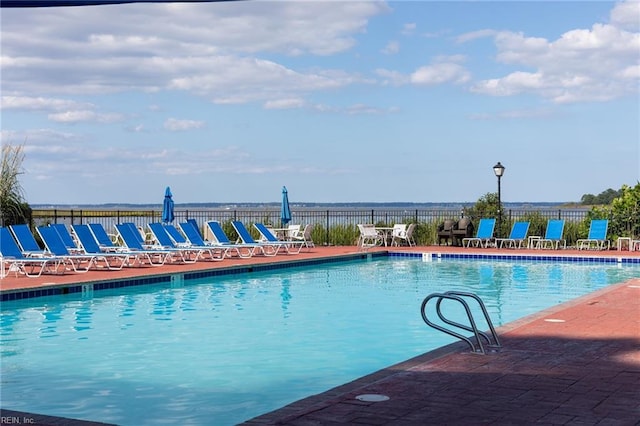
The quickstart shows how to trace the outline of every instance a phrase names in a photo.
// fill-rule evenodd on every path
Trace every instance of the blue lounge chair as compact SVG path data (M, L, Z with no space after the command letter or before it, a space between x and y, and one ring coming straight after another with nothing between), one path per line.
M193 225L193 222L189 221L185 222L193 232L193 242L185 233L184 235L172 224L165 224L164 227L167 232L178 245L184 245L190 247L195 247L200 248L209 254L213 258L209 260L222 260L227 256L229 248L219 245L210 244L202 239L201 235L197 228L197 225Z
M57 257L41 256L38 257L34 256L29 257L24 254L8 228L0 227L0 251L2 267L0 269L0 277L4 277L9 272L21 273L29 277L38 277L45 273L59 274L61 266L65 265L65 260ZM5 266L9 268L5 272ZM63 273L66 268L62 268Z
M566 241L563 237L563 233L565 221L563 220L549 220L546 229L544 238L538 240L537 244L537 248L544 249L546 248L551 249L558 249L562 243L562 248L566 248Z
M119 250L106 249L100 246L93 233L89 225L83 224L72 225L72 229L78 241L84 252L95 255L100 255L107 259L114 259L119 262L120 262L121 266L134 266L143 263L144 257L140 257L139 253L127 251L123 249Z
M255 244L242 244L232 243L224 231L220 223L216 221L210 221L206 224L215 240L214 244L220 245L228 248L227 254L231 255L235 254L239 257L244 258L248 258L254 256L257 245ZM183 230L187 231L186 227L180 224ZM192 234L189 238L196 238ZM184 232L188 235L190 235L188 232Z
M74 272L81 273L86 273L93 267L97 266L99 261L104 260L106 263L107 268L111 269L109 266L109 262L102 258L89 254L73 254L69 252L58 232L54 227L48 226L38 226L36 229L39 235L46 247L47 251L51 253L55 256L65 260L72 268Z
M295 240L280 240L262 223L254 223L254 227L258 230L262 238L261 242L267 243L282 248L289 254L298 254L301 250L304 245L305 245L303 241Z
M530 222L522 222L515 222L512 227L510 234L508 238L502 238L496 239L496 244L499 248L503 248L505 245L509 248L521 248L526 240L530 224Z
M90 223L88 225L95 239L98 243L102 251L108 252L115 251L128 251L127 247L123 247L115 244L114 242L117 238L117 235L113 235L113 239L110 235L105 229L101 223Z
M232 221L232 225L237 233L241 242L244 244L248 244L253 245L265 256L276 256L282 246L281 244L267 242L263 243L256 241L251 235L249 231L241 221Z
M192 225L198 233L203 240L203 235L201 234L200 229L198 222L194 219L187 219L187 221L185 222L192 224Z
M484 218L480 220L476 236L471 238L463 238L463 247L488 247L493 239L493 235L495 226L496 218Z
M219 261L224 259L224 252L214 250L212 247L200 246L195 246L188 244L173 225L163 225L162 223L149 223L149 227L154 237L162 247L176 250L182 253L183 258L186 263L193 263L199 260L214 260ZM172 239L169 229L168 231L169 226L172 228L171 234L175 230L175 238L181 239L182 243L177 243Z
M164 229L171 239L176 246L182 247L197 246L191 243L173 224L163 224Z
M610 242L607 238L608 223L608 219L601 219L597 220L592 220L590 226L589 233L586 239L578 239L576 243L578 250L587 249L592 249L601 250L610 249Z
M70 253L81 252L81 249L77 245L68 229L65 224L61 223L54 224L50 224L49 226L55 228L62 240L65 246L66 246Z
M115 226L119 236L128 250L137 253L146 258L150 265L155 266L163 266L167 261L174 262L178 260L182 261L183 259L178 251L169 249L152 248L145 247L140 241L141 237L137 228L128 224L116 224Z
M33 256L43 256L48 254L43 248L42 249L36 240L28 225L24 224L16 224L9 227L19 246L23 255L28 257Z

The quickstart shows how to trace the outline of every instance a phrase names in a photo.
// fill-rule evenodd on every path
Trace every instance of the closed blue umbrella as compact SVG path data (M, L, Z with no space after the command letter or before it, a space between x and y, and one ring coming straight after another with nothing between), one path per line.
M165 193L164 201L163 203L162 222L167 223L171 223L174 219L174 203L172 199L172 194L170 188L171 187L167 187Z
M281 217L282 226L287 225L291 220L291 211L289 205L287 188L283 186L282 191Z

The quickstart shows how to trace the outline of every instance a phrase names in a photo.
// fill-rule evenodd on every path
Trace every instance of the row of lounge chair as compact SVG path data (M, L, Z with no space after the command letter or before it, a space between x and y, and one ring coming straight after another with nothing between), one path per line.
M0 227L0 253L2 264L0 275L10 272L21 273L31 278L44 274L58 274L70 271L81 273L94 269L119 270L124 267L147 266L159 266L169 263L193 263L199 261L220 261L233 256L244 258L256 255L275 256L280 253L297 254L304 248L310 249L314 246L310 236L311 228L307 227L304 232L285 240L279 240L267 226L258 223L254 224L261 236L257 241L241 221L231 222L239 237L239 242L231 242L219 222L211 221L206 224L215 241L205 241L197 225L192 222L179 223L179 228L171 224L151 223L149 227L153 242L149 245L134 223L115 224L117 239L122 242L118 246L100 223L71 225L71 231L63 223L36 227L37 233L45 247L40 246L28 225L12 225L8 227Z
M550 249L566 248L566 241L563 237L565 220L549 220L543 237L528 237L530 223L526 221L518 221L513 224L510 234L507 238L494 238L496 219L492 218L480 219L477 234L473 237L464 237L460 239L462 247L471 247L523 248L526 242L527 248ZM592 220L587 238L577 240L576 245L577 249L591 249L604 250L610 248L610 242L607 238L608 224L608 219ZM461 225L453 227L449 221L441 226L438 232L439 245L443 239L451 238L455 242L456 238L455 233L457 229L467 228Z

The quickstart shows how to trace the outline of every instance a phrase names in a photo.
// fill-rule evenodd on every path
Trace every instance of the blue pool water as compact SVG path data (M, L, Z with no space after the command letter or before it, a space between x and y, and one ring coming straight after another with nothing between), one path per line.
M2 408L128 425L228 425L237 423L452 342L453 338L426 327L420 316L420 303L430 293L451 290L471 291L482 297L496 326L618 282L640 276L639 266L518 263L503 261L460 261L424 262L413 259L378 259L210 278L181 284L137 287L3 303L1 315L2 359Z

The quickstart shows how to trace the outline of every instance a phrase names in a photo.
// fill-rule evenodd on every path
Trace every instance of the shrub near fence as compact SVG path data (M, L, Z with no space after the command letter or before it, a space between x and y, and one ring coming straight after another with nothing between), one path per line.
M396 223L418 223L413 237L419 245L435 244L438 225L446 219L459 220L461 212L457 209L417 209L413 210L395 209L320 209L305 208L292 210L292 224L314 224L312 238L317 245L354 245L359 235L356 224L369 223L379 226L392 226ZM97 210L83 209L73 210L51 209L36 209L32 211L31 224L35 226L51 223L64 223L68 225L82 223L101 223L107 230L112 231L117 223L132 222L143 229L148 223L161 221L162 210ZM506 237L513 222L520 220L530 220L530 235L544 235L548 219L562 219L566 220L565 235L568 244L573 244L579 238L584 238L584 221L587 220L589 210L571 209L540 210L536 209L514 209L503 211L501 233ZM247 224L259 222L276 227L280 225L280 209L259 209L214 209L200 210L176 209L174 223L195 219L203 229L206 221L215 220L222 223L230 238L235 235L229 222L237 219ZM477 227L478 218L472 218Z

